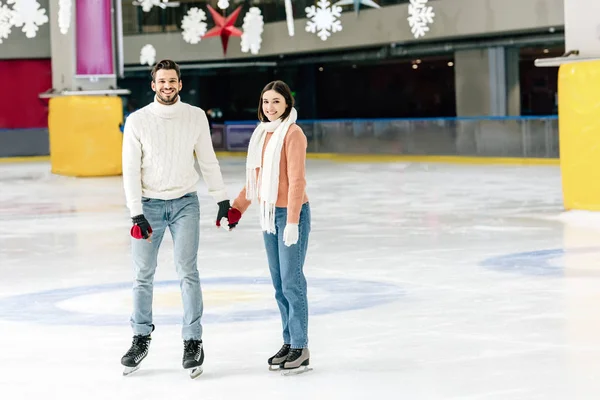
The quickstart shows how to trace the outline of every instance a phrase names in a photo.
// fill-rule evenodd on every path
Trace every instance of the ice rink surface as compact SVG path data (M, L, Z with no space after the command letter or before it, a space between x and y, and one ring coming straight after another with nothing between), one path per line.
M51 175L49 163L0 164L0 398L8 400L70 399L317 399L495 399L600 399L600 215L563 211L559 168L555 166L502 166L411 163L347 164L308 160L308 191L313 217L306 271L309 286L311 373L288 377L267 370L266 359L281 347L280 323L268 272L256 207L252 207L232 233L213 226L217 208L202 182L199 187L202 214L199 265L205 304L204 327L205 373L193 381L182 368L181 305L170 236L165 235L159 258L154 301L156 327L148 356L137 373L123 378L120 358L129 347L132 335L128 321L131 306L130 221L124 202L121 177L77 178ZM230 196L236 196L244 182L244 158L225 158L220 160Z

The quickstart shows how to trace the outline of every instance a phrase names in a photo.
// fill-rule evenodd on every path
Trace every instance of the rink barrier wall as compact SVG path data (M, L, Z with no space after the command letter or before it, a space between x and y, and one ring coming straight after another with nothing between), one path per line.
M40 128L14 129L0 129L0 160L7 158L34 157L49 155L49 137L47 128L42 127Z
M559 155L558 116L529 117L476 117L454 118L389 119L317 120L301 120L297 123L303 128L308 140L308 157L344 162L440 162L482 164L558 164ZM233 121L222 124L212 124L213 144L221 157L245 154L250 137L256 125L256 121ZM0 145L0 161L19 161L20 157L7 159Z
M309 153L357 154L408 156L468 157L515 158L559 158L558 118L554 116L546 117L499 117L477 118L455 118L375 120L300 121L299 124L307 135Z

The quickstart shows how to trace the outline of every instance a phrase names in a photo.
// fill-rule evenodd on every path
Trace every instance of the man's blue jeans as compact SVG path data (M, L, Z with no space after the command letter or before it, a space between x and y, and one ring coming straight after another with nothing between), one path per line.
M287 220L287 209L277 207L275 211L275 222L276 234L263 233L271 277L275 291L275 296L281 315L283 331L283 340L285 344L290 344L292 348L306 348L308 344L308 317L307 284L303 270L308 244L309 235L311 228L311 219L309 203L305 203L302 207L298 226L299 232L299 238L297 243L289 247L283 243L283 234Z
M147 335L151 333L152 327L152 317L153 283L157 262L158 251L165 232L168 226L172 236L174 247L174 258L176 270L179 278L183 304L183 324L182 335L184 340L193 339L199 340L202 336L202 330L201 319L203 311L203 303L197 264L197 257L199 242L199 221L200 215L198 198L196 193L189 193L180 198L171 200L165 200L142 198L144 215L151 225L153 232L150 243L143 239L132 239L132 253L135 278L133 290L133 312L130 320L134 335Z

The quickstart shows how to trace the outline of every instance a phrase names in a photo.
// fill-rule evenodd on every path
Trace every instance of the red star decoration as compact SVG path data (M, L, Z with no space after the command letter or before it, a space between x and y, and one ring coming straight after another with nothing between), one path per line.
M221 38L223 50L225 55L227 51L229 36L241 37L243 32L234 27L237 18L240 13L242 6L240 6L230 15L225 18L221 15L208 4L207 7L212 16L216 26L208 31L203 37L204 38L218 36L222 37Z

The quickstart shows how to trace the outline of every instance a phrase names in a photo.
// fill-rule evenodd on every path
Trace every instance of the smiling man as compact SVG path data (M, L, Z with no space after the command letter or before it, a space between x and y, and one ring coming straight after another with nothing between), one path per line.
M132 345L122 359L126 375L138 369L141 362L147 355L154 325L152 319L153 280L157 264L158 251L166 229L170 231L173 241L175 265L181 284L183 307L182 335L184 343L183 366L194 378L201 373L204 356L201 319L203 311L203 302L197 266L197 257L199 242L199 203L196 191L200 177L195 168L194 153L210 193L219 206L216 225L220 226L221 219L226 218L230 205L212 143L207 117L203 110L182 102L179 95L182 88L180 67L172 60L162 60L153 67L151 88L155 93L154 102L131 114L125 123L122 155L125 196L133 224L131 229L134 278L133 293L133 310L130 320L134 335Z

